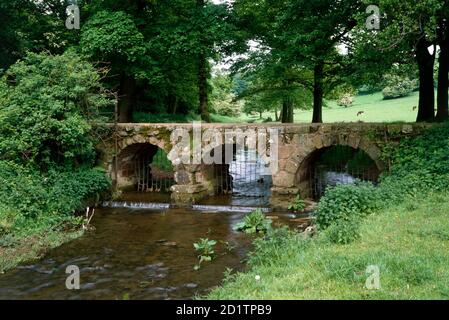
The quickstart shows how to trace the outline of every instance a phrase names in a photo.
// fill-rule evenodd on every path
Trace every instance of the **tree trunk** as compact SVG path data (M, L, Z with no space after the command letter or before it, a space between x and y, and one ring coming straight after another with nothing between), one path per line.
M323 85L324 75L324 66L322 62L320 62L314 66L314 78L313 101L313 114L312 123L323 123L322 112L324 93Z
M133 121L133 113L135 102L136 83L134 78L125 74L122 74L120 84L119 92L118 113L119 113L118 120L121 123L129 123Z
M416 52L417 61L419 69L419 78L420 82L419 93L419 101L417 121L418 122L434 121L435 117L435 109L434 111L435 103L434 80L434 74L435 52L432 56L428 50L429 43L424 37L419 40L417 45Z
M449 104L448 100L449 80L449 35L445 35L442 42L440 42L440 53L438 75L438 85L437 108L437 121L445 121L449 120ZM449 33L449 31L446 32Z
M284 123L293 123L293 105L292 101L290 97L286 95L283 99L283 103L281 115L281 122Z
M205 53L201 52L198 57L198 78L199 100L199 112L201 116L201 120L205 122L210 122L210 117L208 107L208 95L207 80L208 76L207 71L208 73L207 66L207 57ZM197 0L196 4L198 9L199 13L201 13L205 4L205 0Z
M208 109L208 99L207 76L207 62L205 54L200 54L199 57L198 81L199 95L199 111L202 120L206 122L210 122L210 117Z

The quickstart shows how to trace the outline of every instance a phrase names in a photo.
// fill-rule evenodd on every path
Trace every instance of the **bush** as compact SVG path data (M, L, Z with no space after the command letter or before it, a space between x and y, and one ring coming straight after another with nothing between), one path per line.
M415 82L406 77L402 77L397 75L386 75L385 78L385 83L386 85L382 91L384 99L394 99L407 96L409 94L414 91L417 86L416 80Z
M73 213L84 209L85 201L91 198L98 199L102 193L109 189L110 183L104 172L94 169L82 168L72 171L63 172L53 171L44 175L35 170L25 168L12 162L0 161L0 229L3 234L13 231L25 231L29 229L50 228L73 218Z
M343 220L349 221L355 218L365 216L374 212L379 208L379 203L378 192L374 186L370 183L362 182L358 182L354 185L339 185L327 189L325 194L321 199L315 213L315 221L317 226L321 231L327 228L337 221L341 222Z
M348 93L347 93L340 97L337 103L340 106L344 107L348 107L352 105L354 100L354 96L352 94Z
M405 196L413 196L434 191L444 191L449 190L449 123L428 129L420 136L403 140L390 156L392 166L391 171L388 175L382 177L381 186L382 199L396 201L401 199Z

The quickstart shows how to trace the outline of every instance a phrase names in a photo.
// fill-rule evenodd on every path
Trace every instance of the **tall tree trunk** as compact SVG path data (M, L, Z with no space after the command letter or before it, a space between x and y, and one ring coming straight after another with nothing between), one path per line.
M285 95L283 99L283 103L281 115L281 122L284 123L293 123L293 104L291 98L287 95Z
M438 79L437 107L437 115L436 117L437 121L445 121L449 120L449 103L448 99L449 81L449 24L446 22L441 22L440 27L439 41L440 49Z
M119 114L118 119L120 123L129 123L133 121L133 114L135 102L136 84L135 79L132 77L123 73L121 77L119 92L118 112Z
M417 121L418 122L434 121L435 117L435 109L434 111L435 103L434 80L434 72L435 54L430 54L428 50L429 43L424 36L418 42L416 50L416 54L419 71L419 78L420 82L419 93L419 101Z
M205 54L200 54L199 57L198 79L199 97L199 110L202 120L206 122L210 122L210 117L208 109L208 99L207 76L207 60Z
M208 107L208 95L207 80L208 76L207 71L208 73L207 66L207 57L205 53L201 52L198 57L198 78L199 100L199 112L201 116L202 121L210 122L210 117ZM202 13L205 4L205 0L197 0L196 3L197 9L199 14Z
M314 78L313 101L313 114L312 123L323 123L322 113L324 93L323 83L324 79L324 66L322 62L320 62L315 65L314 70Z

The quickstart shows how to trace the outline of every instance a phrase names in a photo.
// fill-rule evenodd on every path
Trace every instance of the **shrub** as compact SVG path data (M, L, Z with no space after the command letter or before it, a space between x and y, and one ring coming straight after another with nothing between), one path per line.
M339 185L327 189L325 194L319 203L315 214L316 224L319 229L324 230L337 221L347 220L348 221L356 217L361 217L372 213L379 208L379 201L378 192L374 186L370 183L364 182L358 182L354 185Z
M83 168L72 171L62 172L54 170L47 174L43 174L33 169L27 169L11 162L0 161L0 227L3 233L13 230L17 231L43 227L48 228L54 227L62 222L71 220L74 213L84 208L85 202L88 198L98 199L102 193L109 189L111 183L103 172L95 169Z
M348 107L352 105L354 100L354 96L352 94L348 93L347 93L340 97L337 103L339 106Z
M415 196L424 192L449 190L449 124L445 124L425 130L420 136L403 140L390 156L391 162L391 172L382 178L381 185L381 189L382 197L387 200L397 201L405 196Z
M404 97L413 92L417 85L415 80L413 81L406 77L402 77L397 75L390 75L385 76L385 83L386 85L382 91L384 99L393 99L397 98Z
M43 171L55 165L68 166L75 166L81 163L88 163L92 165L95 159L94 145L95 141L91 133L92 129L88 119L98 118L99 109L111 104L100 83L100 74L88 63L72 52L67 52L62 55L56 56L44 54L28 54L24 59L11 66L0 80L0 138L0 159L13 161L17 163L38 167Z

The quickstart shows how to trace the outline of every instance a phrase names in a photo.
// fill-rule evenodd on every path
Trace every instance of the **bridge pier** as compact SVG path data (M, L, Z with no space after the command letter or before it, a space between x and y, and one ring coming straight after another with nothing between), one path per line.
M175 181L177 184L171 187L171 199L177 204L187 204L196 203L204 199L213 194L213 188L212 183L208 180L209 174L207 168L203 165L184 165L182 164L175 167Z

